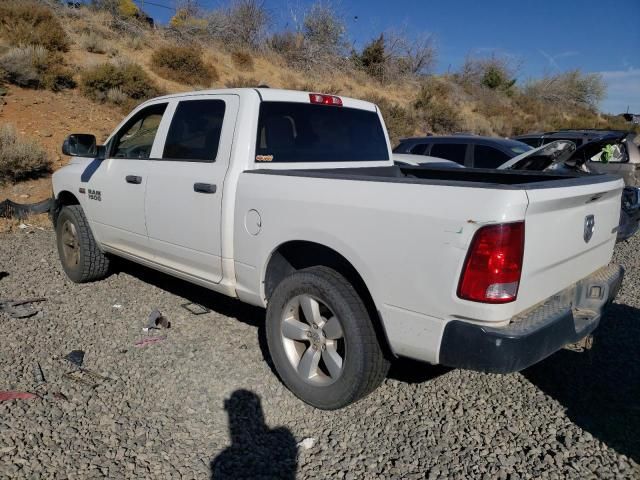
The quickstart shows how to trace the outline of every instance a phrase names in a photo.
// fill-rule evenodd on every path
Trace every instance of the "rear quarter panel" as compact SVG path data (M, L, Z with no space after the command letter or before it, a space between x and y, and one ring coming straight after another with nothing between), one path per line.
M515 313L513 305L485 305L458 299L456 293L459 274L470 240L477 229L486 223L515 221L524 219L527 203L525 191L396 183L380 181L362 181L244 173L240 176L237 194L234 227L234 255L239 296L255 303L265 304L263 282L268 261L279 245L294 240L306 240L330 247L349 260L363 278L386 324L395 311L409 312L440 323L454 314L476 318L489 318L494 321L508 319ZM244 224L249 210L257 210L261 218L261 232L257 235L251 235Z

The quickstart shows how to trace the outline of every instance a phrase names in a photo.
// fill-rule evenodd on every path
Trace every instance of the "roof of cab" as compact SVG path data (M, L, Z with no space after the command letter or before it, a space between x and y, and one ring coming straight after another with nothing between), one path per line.
M261 101L276 101L289 102L310 103L309 96L310 93L323 93L321 92L314 92L279 89L274 89L266 87L260 87L258 88L231 88L219 89L201 90L171 94L151 99L153 101L164 99L170 99L206 95L234 94L243 97L258 95ZM337 95L342 101L344 107L373 111L377 111L375 104L367 101Z

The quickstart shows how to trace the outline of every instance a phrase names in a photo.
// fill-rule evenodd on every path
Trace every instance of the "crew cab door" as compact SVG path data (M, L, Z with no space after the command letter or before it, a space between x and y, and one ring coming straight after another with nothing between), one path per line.
M170 103L166 119L161 128L163 140L159 155L150 162L146 198L146 219L150 245L155 255L156 263L205 281L219 283L222 277L221 240L221 205L225 175L228 169L239 102L237 95L195 95L175 99Z
M96 237L102 244L115 250L150 259L149 246L145 221L145 193L150 157L154 148L157 144L157 131L169 103L159 102L134 111L124 122L110 139L107 145L107 157L103 160L94 160L80 176L87 200L84 205Z

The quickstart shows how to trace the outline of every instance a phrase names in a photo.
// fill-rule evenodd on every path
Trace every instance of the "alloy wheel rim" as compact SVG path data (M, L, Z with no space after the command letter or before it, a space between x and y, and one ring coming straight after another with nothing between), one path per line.
M77 232L75 225L71 221L67 220L62 225L61 239L63 254L65 265L69 268L75 269L79 265L80 255L80 251Z
M310 295L302 294L291 299L286 306L282 317L280 333L286 355L288 360L300 378L306 382L318 386L327 386L338 380L343 373L346 348L343 329L340 320L324 302Z

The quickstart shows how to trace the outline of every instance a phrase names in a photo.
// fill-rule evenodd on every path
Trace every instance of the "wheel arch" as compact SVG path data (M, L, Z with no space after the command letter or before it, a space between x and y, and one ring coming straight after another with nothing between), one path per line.
M350 261L342 254L330 247L319 243L303 240L287 241L274 249L267 263L263 280L264 288L264 295L267 302L275 289L284 278L296 271L315 266L325 266L333 269L342 275L351 283L358 294L363 301L368 312L385 353L395 356L391 349L381 316L370 291L362 276Z
M59 213L64 206L73 205L80 205L79 199L72 193L67 190L61 190L56 196L50 213L51 217L54 227L55 227Z

